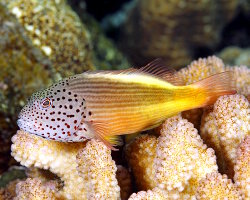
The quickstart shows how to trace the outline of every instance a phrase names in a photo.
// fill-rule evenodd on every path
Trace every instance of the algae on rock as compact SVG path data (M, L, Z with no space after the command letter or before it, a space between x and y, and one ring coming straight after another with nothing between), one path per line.
M85 26L81 22L79 18L66 3L64 0L53 0L49 1L45 0L34 0L30 1L20 0L2 0L6 5L10 12L15 15L26 31L26 33L31 40L34 46L37 46L51 61L54 67L61 77L63 77L78 73L81 73L86 70L93 69L91 54L92 48L89 33Z

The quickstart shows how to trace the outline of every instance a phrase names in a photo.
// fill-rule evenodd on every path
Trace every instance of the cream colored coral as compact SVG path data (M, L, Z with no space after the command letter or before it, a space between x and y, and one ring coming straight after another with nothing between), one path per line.
M249 103L247 99L242 95L235 94L237 95L222 96L218 99L214 105L214 113L219 136L220 140L220 144L225 156L229 161L228 164L233 166L235 164L236 152L238 147L241 142L245 137L245 136L250 134L250 112Z
M155 170L153 166L153 164L156 153L157 138L155 136L143 135L136 138L131 143L127 145L126 150L126 158L130 167L131 167L134 175L135 176L136 184L139 190L145 190L152 189L156 186L156 182L154 178L155 176Z
M234 176L233 167L235 163L236 151L238 146L245 136L250 134L249 128L250 118L249 102L243 95L239 95L235 95L225 96L220 97L216 102L209 112L206 108L202 118L201 131L201 136L209 146L215 150L220 171L227 174L231 178Z
M245 198L246 199L250 199L250 135L248 135L242 142L239 147L237 151L236 164L234 168L235 173L234 180L236 185L243 194Z
M215 118L215 114L213 112L213 106L205 108L202 117L200 131L201 138L203 139L205 144L209 147L213 148L216 154L217 163L219 167L222 171L226 171L225 169L225 165L223 157L223 152L221 151L220 140L218 133L217 126Z
M168 196L167 192L165 192L165 191L158 188L154 188L153 190L143 191L141 191L137 193L133 193L128 200L166 200L171 199Z
M54 191L50 188L43 185L42 181L38 179L34 179L28 178L27 180L19 182L16 187L16 192L17 196L13 199L16 200L56 200L56 198L55 191Z
M239 94L244 94L242 95L248 96L250 93L250 69L246 66L235 66L233 67L226 67L226 71L227 70L233 71L234 77L234 81L236 89Z
M186 195L185 199L186 198L191 198L194 194L197 188L199 180L206 176L206 174L212 172L217 171L216 158L214 152L211 148L208 149L199 136L197 131L192 124L179 115L174 117L167 119L163 126L156 151L156 157L154 166L156 170L156 179L159 187L166 190L171 191L176 189Z
M84 149L80 150L77 155L78 171L80 175L85 181L86 187L87 199L94 200L104 200L108 199L111 200L115 200L120 199L120 188L117 181L116 176L116 171L117 169L115 163L112 159L111 154L111 150L109 149L101 142L93 139L93 140L89 141Z
M239 191L237 189L230 179L228 179L226 175L222 175L216 172L209 174L207 174L206 178L202 179L199 184L199 186L197 189L196 196L197 200L226 200L224 199L231 200L241 200L242 198Z
M219 58L215 56L210 56L206 58L199 58L199 59L192 62L185 68L181 69L178 73L182 78L185 84L188 85L208 77L215 74L225 71L225 67L223 61Z
M124 167L120 165L117 166L116 178L117 178L120 189L120 192L121 200L127 200L130 195L132 192L132 179L130 174L128 170Z
M12 156L23 165L27 167L34 166L43 169L49 169L53 173L60 177L63 182L64 180L64 185L63 189L58 192L57 195L67 199L77 199L80 197L84 199L86 195L86 190L84 181L82 177L80 177L77 171L76 155L79 149L85 147L85 143L64 143L53 141L47 140L32 134L27 133L23 131L18 131L16 135L13 136L12 141L13 143L11 147L12 152Z

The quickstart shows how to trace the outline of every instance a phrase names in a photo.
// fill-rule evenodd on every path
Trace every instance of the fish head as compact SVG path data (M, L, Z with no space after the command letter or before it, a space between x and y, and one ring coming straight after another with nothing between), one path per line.
M39 91L33 94L21 111L18 117L17 123L19 128L30 133L35 134L44 138L53 140L66 142L75 141L74 134L77 130L81 122L83 111L85 104L84 100L81 97L69 90L67 81L63 80L58 83L54 84L45 90Z

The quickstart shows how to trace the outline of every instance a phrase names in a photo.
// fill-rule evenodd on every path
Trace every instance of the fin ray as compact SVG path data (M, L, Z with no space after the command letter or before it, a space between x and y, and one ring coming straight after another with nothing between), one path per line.
M217 74L211 76L202 80L192 84L192 85L205 89L206 96L207 98L203 105L201 105L202 107L205 106L213 104L217 99L220 96L224 95L228 95L235 94L236 92L233 79L234 76L232 71L227 71Z
M122 145L122 141L120 137L121 136L115 135L109 135L109 125L103 122L98 122L94 121L96 122L90 122L90 126L91 126L94 133L97 139L98 139L104 143L109 149L117 151L115 150L118 150L113 146L118 146Z
M178 86L179 85L184 85L182 78L175 72L177 71L171 68L167 67L166 67L160 58L156 59L144 66L138 69L131 67L133 68L130 68L122 70L108 70L88 71L83 73L94 74L139 74L144 74L158 78L168 82L171 84Z

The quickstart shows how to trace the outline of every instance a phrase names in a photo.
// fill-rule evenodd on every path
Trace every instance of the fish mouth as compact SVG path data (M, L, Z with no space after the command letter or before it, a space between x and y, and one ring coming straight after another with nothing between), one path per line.
M29 121L26 120L22 118L20 118L17 120L17 124L19 128L23 130L28 131L28 128L26 127L32 127Z

